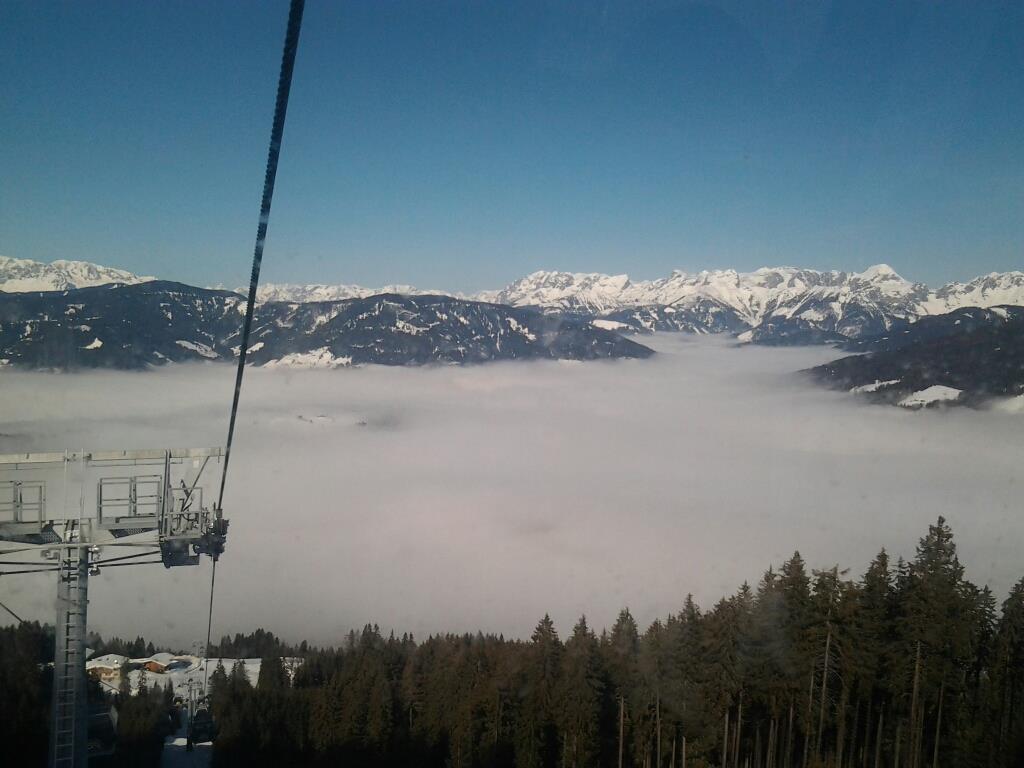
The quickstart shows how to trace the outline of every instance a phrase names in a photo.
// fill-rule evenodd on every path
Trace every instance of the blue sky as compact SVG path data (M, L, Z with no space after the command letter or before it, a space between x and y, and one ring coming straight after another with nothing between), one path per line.
M537 268L614 272L647 279L670 271L779 264L856 270L883 260L911 279L935 283L1024 266L1024 11L1020 2L640 2L307 2L263 275L273 281L399 283L462 290L496 287ZM62 2L6 0L0 12L0 254L31 259L84 259L200 284L245 284L255 230L287 2Z

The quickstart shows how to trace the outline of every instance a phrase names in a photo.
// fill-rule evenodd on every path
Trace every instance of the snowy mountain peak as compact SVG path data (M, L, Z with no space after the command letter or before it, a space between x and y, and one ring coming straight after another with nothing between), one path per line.
M628 275L607 275L599 273L576 273L552 271L536 271L514 282L502 290L483 292L476 297L488 301L516 306L532 306L555 307L565 310L599 312L620 307L620 297L631 285Z
M25 292L67 290L112 283L135 284L155 280L151 277L142 277L126 271L81 261L57 260L49 263L0 256L0 291L12 293L17 292Z
M871 285L888 294L893 295L911 292L915 290L915 285L901 276L887 264L879 264L870 267L862 272L852 275L850 280L851 284L866 284Z
M731 269L723 270L702 270L697 273L696 277L698 281L705 285L709 285L717 283L723 283L738 286L740 283L739 273L735 270Z
M862 272L855 275L859 279L867 281L882 281L897 280L906 282L893 268L886 264L880 263L869 267Z
M603 286L620 290L629 285L628 275L608 275L600 273L576 273L540 270L533 273L513 284L525 289L561 289L573 287L590 288L597 286Z

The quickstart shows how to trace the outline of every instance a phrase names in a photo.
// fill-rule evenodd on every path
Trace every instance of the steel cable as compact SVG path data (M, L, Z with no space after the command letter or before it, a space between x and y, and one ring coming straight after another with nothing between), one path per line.
M236 419L254 312L254 308L268 226L295 60L304 8L304 0L291 0L280 73L257 232L244 322L224 456L224 461L217 505L217 514L221 512ZM217 557L214 556L211 578L206 646L205 655L209 656L212 623ZM204 692L207 680L206 669L209 665L204 665Z

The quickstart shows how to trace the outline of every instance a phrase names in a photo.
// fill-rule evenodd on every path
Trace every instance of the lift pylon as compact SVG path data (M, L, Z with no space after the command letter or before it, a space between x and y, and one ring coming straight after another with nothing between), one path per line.
M55 629L54 685L51 718L50 761L51 766L76 766L76 747L87 744L88 711L85 668L89 563L89 550L85 548L68 549L66 556L61 556L58 574L57 618Z
M152 553L166 568L196 565L204 553L216 560L224 550L228 523L219 507L204 504L203 485L216 483L215 473L206 468L223 460L221 448L206 449L0 454L0 554L39 555L52 564L58 578L55 660L49 759L53 768L86 768L88 759L88 717L85 664L89 575L101 572L104 548L142 549L141 553L110 558L111 565Z

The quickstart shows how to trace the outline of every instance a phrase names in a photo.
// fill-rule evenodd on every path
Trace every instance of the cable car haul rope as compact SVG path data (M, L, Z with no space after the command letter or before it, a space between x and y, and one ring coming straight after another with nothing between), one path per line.
M223 501L265 243L304 8L304 0L291 0L282 56L253 259L225 448L81 451L0 454L0 555L0 577L24 574L57 573L57 589L49 759L49 765L85 768L92 745L86 667L87 612L89 576L100 573L100 553L105 546L146 550L106 560L102 566L111 568L139 565L189 566L198 564L202 554L212 558L203 683L204 694L207 687L217 562L224 549L228 523L223 514ZM224 459L215 507L203 506L199 478L212 456ZM189 745L195 736L212 738L215 728L201 717L189 722ZM63 485L64 499L48 510L47 483ZM7 557L31 552L41 553L47 562L39 565ZM86 502L86 479L96 481L96 508ZM171 476L185 474L187 465L198 469L190 486L183 478L175 485ZM77 505L67 494L69 482L77 486L80 494ZM135 536L155 533L156 543L141 543ZM0 609L20 623L21 617L2 602Z
M291 0L281 65L256 239L234 389L217 507L218 511L222 509L223 499L236 419L254 312L254 308L268 226L294 67L304 8L304 0ZM217 558L214 557L211 575L207 632L204 669L204 692L206 687L212 624Z

